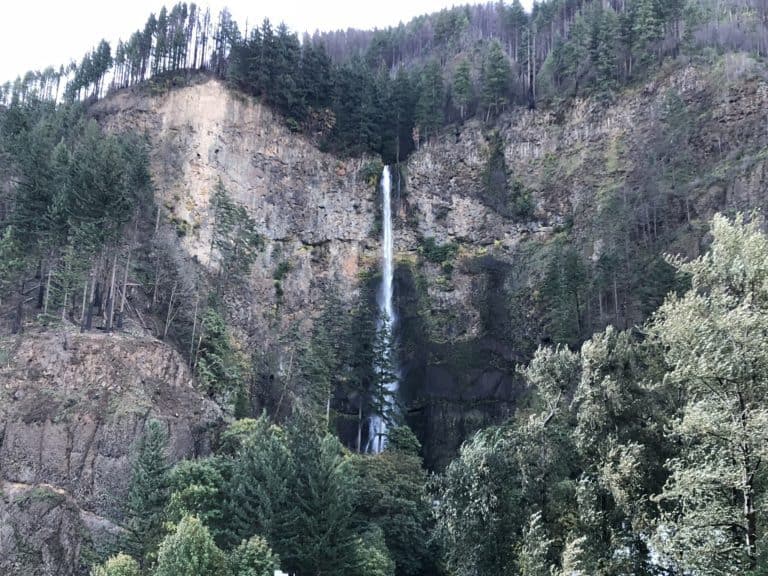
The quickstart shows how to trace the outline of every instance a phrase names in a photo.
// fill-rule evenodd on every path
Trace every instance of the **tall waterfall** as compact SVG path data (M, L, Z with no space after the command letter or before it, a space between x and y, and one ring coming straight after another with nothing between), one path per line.
M393 259L394 251L391 200L391 176L389 167L385 166L381 178L383 234L382 243L382 278L377 300L379 311L378 331L385 330L392 336L397 318L393 304ZM370 417L367 452L380 453L386 445L387 421L384 414L375 414ZM399 382L395 379L385 384L384 398L385 410L391 413L394 406L394 400L398 387ZM390 347L385 351L386 359L391 365L393 372L397 374L396 358L394 357L390 340ZM375 369L381 374L383 368L376 365Z

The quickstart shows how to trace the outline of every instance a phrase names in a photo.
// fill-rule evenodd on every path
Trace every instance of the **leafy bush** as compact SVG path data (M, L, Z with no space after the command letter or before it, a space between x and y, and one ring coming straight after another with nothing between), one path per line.
M458 250L458 245L453 242L442 244L438 244L436 240L432 237L424 238L421 247L421 253L427 261L438 264L444 264L449 260L454 258Z

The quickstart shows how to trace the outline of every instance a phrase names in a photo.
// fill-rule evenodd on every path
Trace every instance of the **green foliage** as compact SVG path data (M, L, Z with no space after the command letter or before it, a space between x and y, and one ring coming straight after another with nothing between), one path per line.
M159 548L157 566L154 572L154 576L225 576L229 574L227 559L224 553L217 547L205 525L194 516L185 516L179 523L175 531L164 538Z
M295 420L289 431L288 443L292 458L297 465L290 480L290 505L286 510L281 530L272 545L279 554L285 570L302 574L322 573L335 574L345 574L353 570L357 563L356 538L354 529L355 489L357 482L349 461L335 436L317 434L311 423L301 418Z
M265 415L256 420L238 421L228 429L223 440L225 449L230 457L230 478L225 488L226 499L223 504L226 521L226 539L229 544L236 544L257 534L261 535L282 551L283 516L291 505L289 480L295 473L295 464L287 445L284 431L269 422Z
M373 457L360 455L353 461L358 477L358 514L381 529L386 546L384 550L394 563L398 575L418 575L426 566L430 553L428 546L432 524L430 504L425 488L427 478L418 454L408 451L413 449L415 438L408 428L400 427L393 430L389 437L386 451ZM410 449L397 448L397 441L405 439L409 434L411 439L406 443Z
M490 432L478 433L462 447L459 457L448 466L443 476L437 479L436 534L441 542L447 567L452 573L487 575L513 574L515 563L513 544L520 532L518 522L522 487L519 475L515 473L513 460L506 448L506 443Z
M216 541L220 543L224 541L223 536L229 522L224 513L226 483L223 462L216 458L208 458L199 460L185 460L180 462L170 471L168 484L170 496L165 513L167 520L176 525L184 516L194 516L200 519L211 532Z
M213 299L203 314L200 325L201 335L197 344L196 359L195 367L197 376L205 391L211 396L220 395L227 399L243 392L248 368L246 360L239 348L225 320L217 308Z
M455 102L460 108L460 115L462 120L473 98L473 91L470 66L469 61L465 58L460 63L456 69L453 80L453 97Z
M396 371L396 348L391 329L391 324L388 319L382 318L381 323L375 334L372 348L374 369L371 376L370 385L367 391L370 409L387 423L388 428L394 426L399 419L400 411L396 409L397 399L389 391L398 380L398 375ZM368 438L370 447L378 446L379 452L388 440L380 435L378 438Z
M363 165L360 171L360 177L372 188L378 190L379 187L379 183L382 173L384 167L381 161L376 160L374 161L370 161Z
M230 561L232 568L232 572L233 576L274 576L275 571L279 569L279 558L273 553L266 540L259 536L253 536L247 540L243 540L241 544L232 552Z
M562 235L555 238L548 247L543 259L544 275L540 292L547 333L554 342L575 345L584 337L584 310L587 286L587 271L581 255L577 252L576 248Z
M386 450L392 452L401 452L413 456L418 456L421 451L421 445L418 439L411 429L405 425L392 427L388 433L388 438Z
M23 246L15 231L13 226L7 226L3 232L2 238L0 238L0 288L5 288L17 275L24 267L24 253Z
M355 562L354 569L349 573L361 576L395 576L395 563L389 555L382 531L375 527L356 539L355 546Z
M141 571L139 565L132 557L122 553L120 553L110 558L102 565L94 567L90 576L141 576Z
M450 242L443 244L438 244L434 237L425 237L420 246L420 250L425 259L430 262L438 264L442 264L454 258L458 250L458 244Z
M163 536L164 513L168 498L168 474L167 435L164 425L155 420L151 420L136 445L131 480L126 507L128 535L128 549L144 563L153 560L156 549Z
M519 555L518 562L521 576L550 576L552 573L552 565L550 562L550 548L552 541L548 538L545 527L542 524L541 512L535 512L530 517L526 528L523 533L521 548Z
M529 367L521 372L537 396L527 420L523 415L504 427L480 432L462 447L460 456L450 464L437 484L437 536L442 546L449 569L461 573L515 575L521 567L534 574L552 564L562 550L569 531L570 513L574 506L574 475L577 470L566 399L578 378L579 356L562 349L539 349ZM547 543L532 541L531 531L546 534ZM540 518L523 530L519 518Z
M509 62L499 42L495 40L490 43L486 54L482 71L482 100L487 110L486 119L493 113L498 114L503 110L509 99L509 89L511 70Z
M418 97L415 116L416 123L421 132L421 136L425 141L432 137L443 124L444 112L444 87L442 74L439 63L433 60L422 69L418 85Z
M214 216L214 223L211 241L211 251L216 250L218 254L218 261L220 285L231 279L238 281L242 281L246 279L258 253L263 244L263 239L257 231L255 222L245 207L232 201L229 196L221 180L219 180L213 193L211 202Z
M664 512L658 529L656 542L660 551L689 571L706 571L711 574L735 574L754 569L765 537L763 531L764 513L759 504L765 496L766 484L761 462L767 457L768 431L768 357L764 343L768 325L768 240L757 221L745 223L740 216L733 222L716 215L712 230L714 240L708 253L690 262L672 261L681 272L690 275L692 288L682 296L669 296L652 323L653 335L660 340L669 369L664 381L678 388L686 401L680 416L672 423L671 438L681 443L680 455L667 461L670 476L658 499Z

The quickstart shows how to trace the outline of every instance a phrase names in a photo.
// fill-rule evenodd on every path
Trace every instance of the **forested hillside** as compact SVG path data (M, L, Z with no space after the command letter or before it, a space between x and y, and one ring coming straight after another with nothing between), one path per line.
M7 103L28 98L82 100L153 79L170 84L184 80L178 74L205 68L246 92L260 97L281 112L292 129L312 134L322 145L343 153L375 152L388 161L400 160L443 126L477 115L487 120L513 105L556 105L573 97L590 95L610 100L620 88L644 78L667 58L698 54L708 49L745 50L762 56L768 49L767 8L760 1L610 0L548 0L537 3L529 15L518 2L455 7L383 30L325 32L299 38L296 33L265 20L261 25L241 31L226 9L216 16L194 4L180 3L150 16L144 27L113 48L104 40L78 63L29 73L3 86L0 98Z
M325 32L303 37L268 21L244 30L229 16L182 2L151 15L142 29L114 46L103 40L78 63L26 74L0 91L0 573L24 576L271 576L277 567L293 575L391 576L768 575L765 448L768 444L768 240L764 216L768 178L768 67L768 3L762 0L545 0L527 14L516 1L450 8L385 30ZM386 164L393 174L394 332L377 311L383 217L380 177ZM377 414L390 426L383 453L365 453L373 438L366 424ZM401 387L394 403L383 391L395 379Z

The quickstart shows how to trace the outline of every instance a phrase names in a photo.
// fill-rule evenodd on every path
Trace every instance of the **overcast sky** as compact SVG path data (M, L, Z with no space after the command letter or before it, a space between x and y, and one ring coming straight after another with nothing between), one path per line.
M4 0L0 9L0 83L14 78L30 69L40 70L50 65L57 66L79 58L104 38L113 43L119 38L125 39L142 26L151 12L157 13L163 4L163 0ZM275 24L283 21L296 32L333 29L386 27L419 15L466 2L462 0L392 0L371 2L363 0L275 0L263 3L252 0L212 0L206 4L216 13L226 5L241 25L248 19L250 25L261 22L266 16ZM528 10L533 0L522 0ZM168 0L165 4L172 6L176 1ZM206 5L205 1L197 1L197 5Z

